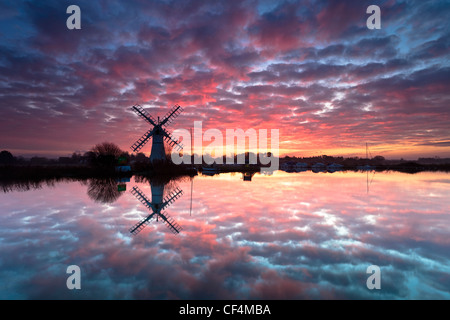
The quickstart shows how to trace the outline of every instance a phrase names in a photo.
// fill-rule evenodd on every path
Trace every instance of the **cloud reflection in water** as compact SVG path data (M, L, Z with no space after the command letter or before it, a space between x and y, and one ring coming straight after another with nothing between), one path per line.
M34 191L1 193L0 262L0 298L59 299L95 298L102 299L319 299L373 299L450 298L450 272L449 201L450 181L448 174L436 173L405 174L401 173L377 173L366 193L366 173L340 172L331 174L303 172L298 174L278 172L272 176L255 175L251 182L243 181L241 176L229 174L211 177L195 177L194 182L193 207L190 215L190 180L177 182L185 194L169 207L168 212L184 227L180 234L174 235L160 222L152 221L139 235L133 236L127 230L148 214L148 210L127 191L111 203L97 203L87 195L87 186L77 182L61 183ZM82 291L71 291L66 288L66 267L71 264L80 265L82 272ZM366 288L366 268L373 264L380 265L382 274L382 290L371 291ZM133 180L126 185L129 191L134 184L151 196L149 182Z

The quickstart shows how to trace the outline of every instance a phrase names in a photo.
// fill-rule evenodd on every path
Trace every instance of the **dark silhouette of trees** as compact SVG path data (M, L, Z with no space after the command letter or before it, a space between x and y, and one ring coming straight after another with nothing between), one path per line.
M385 161L385 157L378 155L374 157L373 160L377 162L381 162Z
M138 152L135 156L133 155L130 157L137 162L140 162L145 163L149 162L149 158L147 156L146 157L144 153L140 152L139 154Z
M115 179L109 178L99 179L95 178L89 180L87 193L90 198L96 202L105 203L112 203L116 201L122 194L118 191L117 181L116 183Z
M109 142L104 142L97 144L86 154L91 164L96 166L109 167L113 166L116 164L118 157L124 153L116 144Z
M0 164L12 164L17 161L16 160L14 156L8 151L6 150L4 150L0 152Z

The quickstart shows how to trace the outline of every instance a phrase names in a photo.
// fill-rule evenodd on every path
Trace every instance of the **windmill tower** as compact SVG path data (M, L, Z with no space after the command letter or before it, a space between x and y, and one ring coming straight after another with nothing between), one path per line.
M144 229L149 223L151 219L155 216L157 221L160 218L174 234L178 234L182 228L176 222L163 211L182 195L184 193L178 187L167 196L163 197L164 188L164 184L160 184L150 183L151 187L152 195L152 200L150 201L140 189L136 186L132 188L131 193L152 212L152 213L133 226L129 231L135 235Z
M130 147L134 152L138 152L153 136L153 141L151 151L150 162L154 163L159 161L162 162L166 160L164 140L172 147L173 147L180 151L183 147L178 141L174 140L170 133L168 133L164 127L168 126L181 113L182 109L179 105L176 105L161 119L156 120L138 104L130 108L139 116L148 122L152 127L138 140Z

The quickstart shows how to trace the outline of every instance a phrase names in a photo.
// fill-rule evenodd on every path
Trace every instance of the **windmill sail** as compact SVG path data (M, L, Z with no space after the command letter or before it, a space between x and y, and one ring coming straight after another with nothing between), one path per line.
M183 149L183 145L178 142L178 141L173 138L171 134L170 134L164 130L163 131L164 138L169 145L174 148L178 151L180 151Z
M156 200L157 203L154 203L148 199L148 197L136 186L132 188L131 193L149 210L154 211L151 214L137 223L132 227L128 230L134 235L135 235L142 231L149 223L152 218L156 215L156 220L160 217L172 233L176 234L180 232L182 228L175 220L162 211L169 206L180 197L183 193L181 189L177 188L173 191L161 201Z
M183 194L183 191L178 188L176 188L176 190L172 192L169 196L165 197L164 200L162 207L162 209L163 209L170 205L176 200Z
M177 105L175 105L163 118L162 122L161 120L161 125L168 125L172 123L178 116L182 111L183 110L181 106Z
M176 223L174 219L168 216L164 213L159 214L159 215L163 220L166 224L166 225L172 233L177 234L181 231L182 227L177 223Z
M176 105L168 112L167 112L163 119L166 120L166 119L172 121L182 112L183 108L181 106L177 105ZM173 117L173 119L169 119L172 117Z
M146 227L149 223L151 219L154 215L156 213L152 213L129 229L130 233L131 233L134 235L136 235Z
M173 138L171 134L167 132L163 126L166 126L173 122L176 117L182 112L181 106L177 105L172 108L163 118L161 122L160 119L156 120L146 111L139 105L134 105L131 109L140 117L144 119L154 127L149 130L138 140L131 146L131 149L136 152L140 151L147 142L152 138L153 138L150 160L153 163L162 162L166 162L166 156L164 144L164 139L172 147L176 148L177 152L183 150L183 145Z
M137 152L142 149L142 147L146 144L153 134L154 129L150 129L138 140L131 146L131 149L135 152Z
M137 186L134 186L130 192L142 203L149 209L152 209L152 204L151 202Z
M156 120L147 112L139 105L136 105L131 108L131 109L142 118L144 119L154 126L156 126Z

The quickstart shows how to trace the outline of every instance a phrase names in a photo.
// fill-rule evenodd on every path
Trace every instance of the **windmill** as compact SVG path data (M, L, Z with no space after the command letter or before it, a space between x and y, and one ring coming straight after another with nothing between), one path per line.
M162 220L167 226L174 234L178 234L182 228L175 222L173 218L169 217L163 210L169 206L184 193L178 187L167 196L163 197L164 188L164 184L160 184L150 183L152 192L152 201L150 201L142 191L136 186L132 188L131 193L152 212L152 213L133 226L129 231L135 235L137 234L148 225L151 219L155 216L157 221L161 218Z
M160 118L155 119L139 105L134 105L131 109L139 116L148 122L152 127L138 140L130 147L134 152L138 152L153 136L153 141L151 151L150 162L160 161L164 161L166 160L164 144L164 139L172 147L179 151L184 147L179 142L174 139L171 134L166 131L165 127L172 123L175 119L182 111L181 106L175 105L160 121Z

